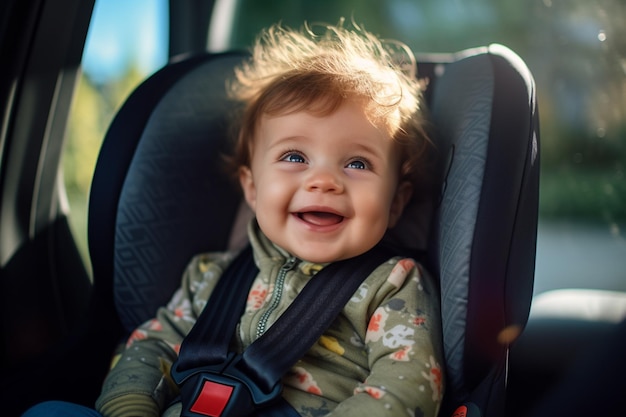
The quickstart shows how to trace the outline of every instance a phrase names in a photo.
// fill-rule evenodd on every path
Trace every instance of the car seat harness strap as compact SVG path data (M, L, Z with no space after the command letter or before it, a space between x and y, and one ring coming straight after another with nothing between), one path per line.
M240 354L228 351L236 328L244 309L249 291L258 271L253 259L251 247L247 246L229 266L220 279L201 315L181 346L178 361L172 366L171 375L180 388L184 417L242 417L246 416L283 417L300 415L281 397L282 389L281 378L311 347L321 337L353 295L366 277L378 266L391 257L391 252L381 246L377 246L364 254L347 260L331 263L313 276L293 302L271 327Z

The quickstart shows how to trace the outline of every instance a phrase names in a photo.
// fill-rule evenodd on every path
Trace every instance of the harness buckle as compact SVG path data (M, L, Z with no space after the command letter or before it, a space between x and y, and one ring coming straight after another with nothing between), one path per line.
M256 383L237 367L243 356L230 353L224 365L201 367L185 371L179 371L176 364L172 367L171 372L173 378L180 388L183 408L181 417L247 417L253 415L258 409L268 405L281 396L282 384L278 382L269 393L264 392Z

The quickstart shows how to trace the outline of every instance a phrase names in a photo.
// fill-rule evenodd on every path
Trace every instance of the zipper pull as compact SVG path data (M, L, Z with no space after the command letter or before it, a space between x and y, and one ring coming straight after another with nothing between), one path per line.
M276 309L278 307L283 295L283 288L287 273L294 268L298 259L291 255L280 268L275 284L274 291L270 304L261 316L257 325L256 336L258 338L264 334L267 328L267 324L270 316Z
M287 272L293 269L297 262L297 258L291 255L281 267L281 271Z

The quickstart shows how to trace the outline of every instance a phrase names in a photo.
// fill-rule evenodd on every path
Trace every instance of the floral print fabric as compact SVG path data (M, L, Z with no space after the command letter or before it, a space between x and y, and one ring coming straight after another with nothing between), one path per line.
M437 287L419 264L409 258L393 258L380 266L364 281L333 324L301 360L297 362L283 379L285 399L303 416L429 416L436 416L442 399L444 386ZM230 253L197 256L190 263L184 276L182 285L165 308L160 309L156 318L139 327L128 340L126 349L106 380L98 403L101 407L112 402L123 403L125 393L153 396L161 414L177 392L168 375L170 365L175 360L184 336L188 333L207 302L224 269L234 256ZM258 337L259 323L265 314L269 326L281 315L312 276L324 266L298 261L277 288L278 272L289 256L269 242L253 223L249 232L259 273L248 293L246 309L240 321L234 346L241 351ZM147 385L141 387L124 381L142 381Z

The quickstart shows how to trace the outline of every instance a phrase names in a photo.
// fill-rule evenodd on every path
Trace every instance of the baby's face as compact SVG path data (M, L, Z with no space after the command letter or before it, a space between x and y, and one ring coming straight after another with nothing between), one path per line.
M275 117L265 116L260 120L253 148L251 167L242 169L240 178L247 202L254 211L261 229L273 242L297 257L313 262L331 262L356 256L369 250L381 240L386 230L396 222L411 192L407 183L398 187L399 155L385 128L379 129L369 121L360 102L347 101L329 116L317 116L304 111Z

